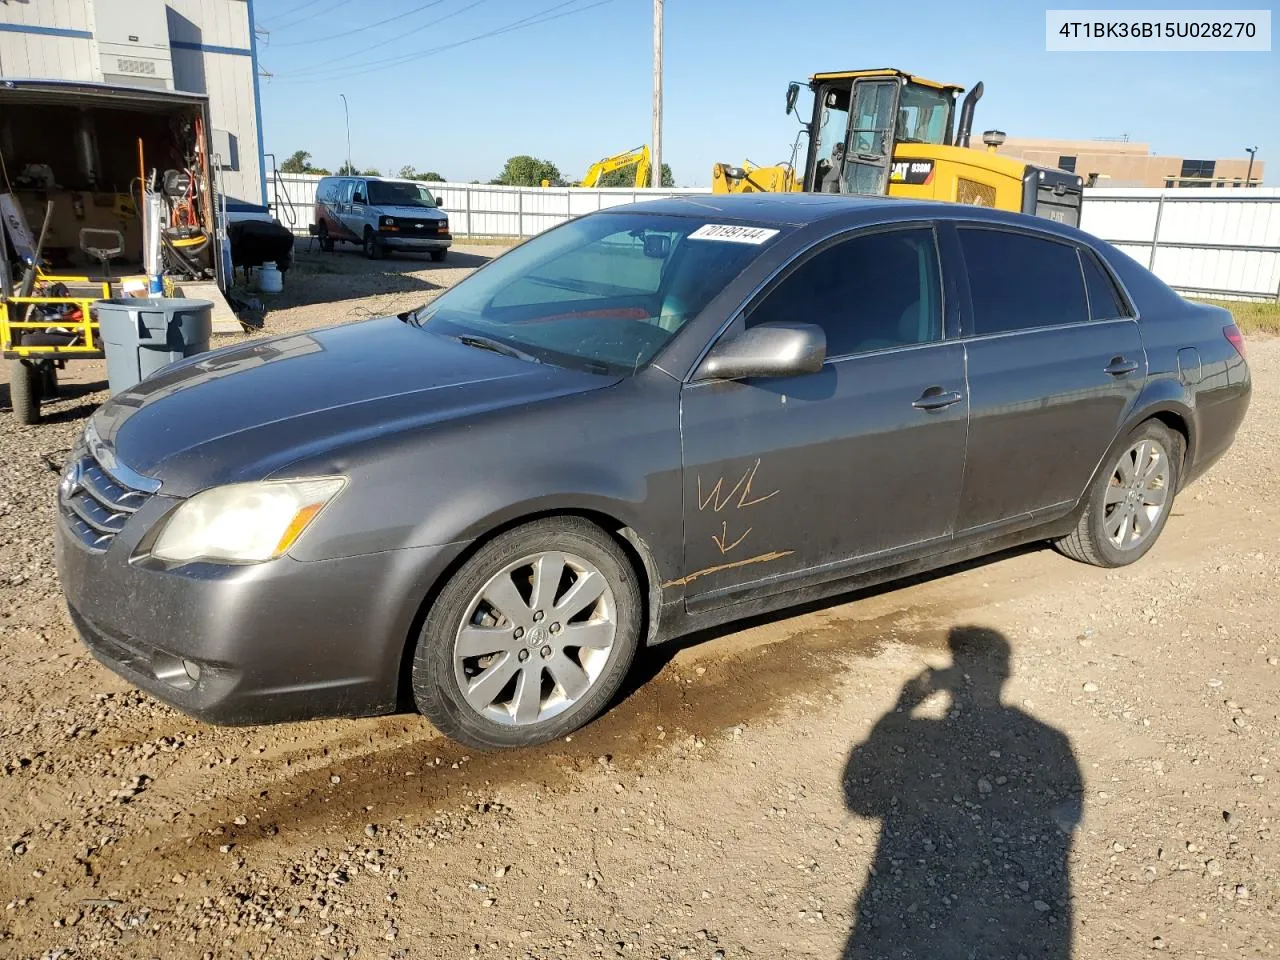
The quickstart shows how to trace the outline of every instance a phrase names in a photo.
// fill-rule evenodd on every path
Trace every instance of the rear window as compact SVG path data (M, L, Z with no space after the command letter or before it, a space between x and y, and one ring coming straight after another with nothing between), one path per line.
M1080 262L1074 246L1031 235L991 229L962 228L958 231L964 252L973 306L973 334L983 335L1088 321L1090 314Z
M1130 312L1126 307L1112 279L1103 269L1091 251L1081 249L1079 253L1087 291L1091 317L1095 320L1115 319L1130 316Z

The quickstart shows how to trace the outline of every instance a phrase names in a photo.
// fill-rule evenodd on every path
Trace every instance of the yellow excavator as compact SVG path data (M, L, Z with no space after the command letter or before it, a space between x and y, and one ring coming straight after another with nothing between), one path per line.
M598 187L602 178L610 173L635 165L634 187L645 188L652 186L652 164L650 151L646 144L634 149L605 158L594 163L589 167L579 186L591 188Z
M1005 135L992 129L983 135L986 151L969 148L974 108L984 89L979 82L961 102L957 127L953 124L956 102L964 88L925 79L894 68L817 73L807 83L814 95L811 119L801 123L789 162L766 168L747 163L741 168L719 163L712 166L713 193L805 191L902 197L960 202L1034 214L1078 226L1083 184L1079 175L1037 166L995 152ZM794 114L802 85L792 82L786 92L786 111ZM802 146L805 151L802 171L795 165Z

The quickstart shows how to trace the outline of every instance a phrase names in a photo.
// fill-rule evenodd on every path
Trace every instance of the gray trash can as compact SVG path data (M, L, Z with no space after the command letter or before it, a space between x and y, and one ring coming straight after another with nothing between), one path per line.
M110 394L114 395L130 388L152 374L181 359L208 351L212 328L212 301L178 298L121 298L96 301L94 305L106 356Z

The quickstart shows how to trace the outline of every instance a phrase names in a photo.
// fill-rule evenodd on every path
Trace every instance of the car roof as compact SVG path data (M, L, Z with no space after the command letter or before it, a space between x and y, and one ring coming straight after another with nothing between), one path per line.
M1087 239L1096 244L1097 240L1077 229L1047 218L968 204L900 198L804 193L696 194L669 197L606 208L593 215L644 213L706 219L712 216L769 225L800 227L821 223L851 227L866 224L925 219L942 219L989 222L1029 228L1074 240Z

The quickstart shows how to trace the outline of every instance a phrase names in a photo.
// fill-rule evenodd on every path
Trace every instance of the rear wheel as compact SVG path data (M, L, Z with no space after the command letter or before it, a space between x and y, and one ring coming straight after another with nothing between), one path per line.
M596 716L615 695L632 662L640 634L641 594L635 573L620 545L601 528L579 517L543 519L505 532L480 548L449 580L430 609L418 640L412 668L412 690L418 707L442 733L476 748L516 747L545 742L572 732Z
M30 425L38 423L40 419L40 410L41 378L36 364L16 358L9 361L9 372L10 394L14 415L19 424Z
M322 252L332 252L334 249L334 242L330 234L326 223L323 220L318 227L317 232L320 248Z
M372 260L381 259L384 255L384 249L382 244L372 229L366 226L363 239L363 249L366 257Z
M1079 561L1105 567L1119 567L1136 561L1153 546L1168 519L1177 488L1184 451L1183 438L1159 421L1151 420L1142 424L1127 437L1119 454L1097 477L1088 495L1088 501L1075 530L1054 544L1061 553Z
M440 262L446 260L447 250L442 249L440 250L434 250L430 251L430 257L433 262Z

